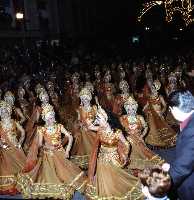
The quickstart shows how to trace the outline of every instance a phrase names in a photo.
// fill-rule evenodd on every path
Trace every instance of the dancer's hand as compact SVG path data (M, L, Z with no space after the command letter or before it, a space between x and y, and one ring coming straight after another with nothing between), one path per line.
M68 159L69 157L69 151L66 151L65 154L65 158Z

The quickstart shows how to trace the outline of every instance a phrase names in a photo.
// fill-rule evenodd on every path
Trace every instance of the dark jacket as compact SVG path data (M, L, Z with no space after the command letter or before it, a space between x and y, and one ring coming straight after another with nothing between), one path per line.
M173 188L176 188L180 199L183 200L194 200L194 114L192 114L189 121L183 129L179 134L177 138L176 147L176 157L170 168L170 175L172 179L173 184Z

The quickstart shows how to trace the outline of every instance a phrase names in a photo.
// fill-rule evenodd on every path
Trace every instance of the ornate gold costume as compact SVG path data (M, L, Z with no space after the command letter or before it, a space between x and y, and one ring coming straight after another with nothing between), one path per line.
M16 184L16 174L23 168L25 163L26 157L22 150L16 147L17 144L18 146L17 134L15 122L13 121L12 127L11 130L4 130L1 125L0 130L0 144L1 142L0 149L0 194L13 194L17 193Z
M73 161L81 167L86 168L88 167L88 162L89 156L91 152L94 142L96 133L90 130L88 130L87 126L87 122L89 121L93 121L95 118L97 110L96 106L93 106L90 111L85 111L83 107L81 105L78 110L79 115L80 119L76 122L76 125L74 131L74 143L72 149L72 158L71 156L72 161Z
M152 152L145 144L142 137L141 139L141 137L143 126L143 125L140 118L142 116L137 115L137 120L135 123L131 124L128 119L128 117L127 115L123 115L122 117L121 115L120 121L122 125L125 129L128 134L126 137L128 141L129 141L131 145L131 149L130 160L128 167L130 169L135 169L142 170L146 167L148 167L157 164L161 164L163 161L160 157Z
M63 125L59 124L55 124L53 132L48 132L46 127L40 127L38 128L36 137L29 152L28 158L23 172L18 175L18 185L24 198L47 198L64 199L69 200L71 199L76 189L77 190L83 191L83 187L86 182L84 176L83 172L76 166L72 162L65 158L65 152L62 146L61 141L61 130ZM40 142L40 137L43 137L43 145L38 155L38 146ZM35 154L32 152L36 152Z
M161 104L160 99L158 96L154 97L155 96L150 96L148 100L147 108L145 109L145 113L147 117L147 119L149 126L150 129L145 139L145 142L150 145L157 148L168 148L176 145L176 133L166 122L161 114Z
M88 199L103 200L126 200L143 199L143 195L141 192L141 188L137 178L129 174L122 168L123 164L121 160L122 154L124 154L128 151L129 145L127 144L123 144L122 149L122 153L121 152L119 146L120 134L122 134L121 130L117 130L109 133L102 132L98 132L92 154L90 159L89 172L89 176L90 182L87 186L86 195Z

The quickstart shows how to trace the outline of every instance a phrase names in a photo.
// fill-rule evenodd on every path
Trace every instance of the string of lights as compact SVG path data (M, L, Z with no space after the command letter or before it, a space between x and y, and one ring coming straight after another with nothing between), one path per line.
M140 12L140 14L138 18L138 21L141 21L143 16L154 7L157 6L161 6L165 9L165 13L166 17L165 18L167 22L171 22L173 18L173 15L178 12L179 13L181 14L182 19L183 19L186 26L194 22L194 18L192 14L194 7L192 4L191 0L161 0L157 1L151 1L147 3L143 4L143 8Z

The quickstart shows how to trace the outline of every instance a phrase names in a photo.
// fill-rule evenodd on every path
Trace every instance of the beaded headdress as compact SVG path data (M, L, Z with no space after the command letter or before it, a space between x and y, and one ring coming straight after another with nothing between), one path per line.
M92 96L90 90L86 87L82 88L82 89L79 94L79 97L84 96L86 96L90 98L91 100L92 98Z
M129 96L124 103L124 105L128 105L138 107L138 104L136 100L131 96Z
M121 82L120 80L119 87L122 91L125 86L129 87L129 86L126 80L122 80Z

